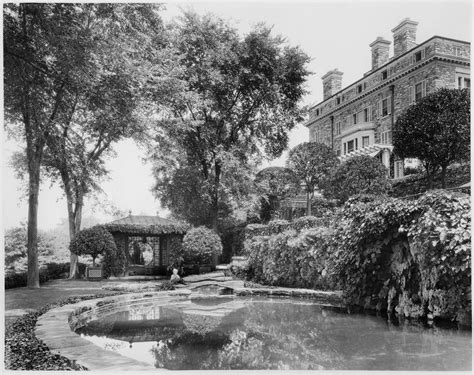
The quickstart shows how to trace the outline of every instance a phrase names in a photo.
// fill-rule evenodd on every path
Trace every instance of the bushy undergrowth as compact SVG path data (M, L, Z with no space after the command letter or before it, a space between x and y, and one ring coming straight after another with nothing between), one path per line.
M112 294L104 294L76 297L70 297L55 303L49 304L38 310L27 314L6 325L5 334L5 368L8 370L31 370L42 371L47 370L52 371L63 370L87 370L87 368L79 365L69 359L56 354L52 354L46 345L35 336L35 328L38 317L53 308L62 306L67 304L76 303L88 299L99 298L112 295L120 294L122 293L116 293Z
M69 273L69 263L49 263L40 268L39 277L41 284L49 280L54 279L66 278ZM7 271L5 274L5 289L7 289L27 286L27 271L23 272ZM85 274L85 269L88 265L81 263L78 264L79 270L79 274L80 276Z
M254 282L272 285L294 287L328 289L332 286L326 276L326 271L328 256L328 245L330 237L330 231L325 228L309 228L298 232L292 229L270 236L256 236L249 238L246 242L248 261L247 277Z
M372 309L394 311L404 316L416 318L429 316L447 318L470 325L471 304L470 225L470 208L469 195L442 191L428 192L417 201L405 201L393 198L374 200L365 202L349 201L340 212L335 221L334 250L330 262L330 274L337 284L342 287L346 301L350 304Z

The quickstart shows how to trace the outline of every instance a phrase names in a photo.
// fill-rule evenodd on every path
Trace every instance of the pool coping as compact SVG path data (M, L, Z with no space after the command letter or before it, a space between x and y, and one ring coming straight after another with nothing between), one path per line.
M66 357L75 363L93 371L121 371L125 370L130 371L158 371L167 369L158 369L154 366L114 352L103 349L75 333L70 326L78 323L73 318L96 307L109 303L136 301L143 298L158 297L189 297L193 291L184 288L168 291L130 293L87 300L52 309L38 317L35 329L35 334L38 339L42 340L52 353ZM234 296L255 296L304 297L324 302L337 307L342 307L341 292L325 291L319 291L304 289L278 288L234 288Z

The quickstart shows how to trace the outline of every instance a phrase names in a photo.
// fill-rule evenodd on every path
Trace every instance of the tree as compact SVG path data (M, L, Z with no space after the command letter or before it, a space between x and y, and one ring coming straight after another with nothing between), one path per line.
M99 255L103 255L107 253L115 253L117 252L115 243L113 237L104 227L97 225L98 226L91 227L78 232L70 244L70 251L77 255L91 255L93 262L93 266L95 266L95 260Z
M28 287L39 288L37 211L40 180L40 169L47 140L56 127L61 116L69 114L73 98L74 88L94 77L90 73L88 61L90 57L87 47L87 31L78 24L75 17L80 11L77 7L61 4L7 4L4 8L4 46L5 118L12 127L11 132L25 139L27 160L28 182Z
M330 178L324 193L325 197L336 199L343 203L351 196L359 194L371 194L375 195L386 194L389 190L391 186L388 177L386 169L378 159L367 156L355 156L346 161L338 166L333 173Z
M263 169L257 173L255 181L261 192L261 206L260 215L262 220L269 221L272 217L275 211L278 210L281 201L291 196L298 194L300 187L300 181L293 171L291 169L282 167L269 167Z
M5 231L4 245L5 257L5 269L12 267L17 271L21 270L26 263L27 257L27 231L26 224L22 223L20 227L16 227ZM38 252L40 256L47 257L55 255L56 245L53 236L49 233L40 231L38 234Z
M441 174L442 188L446 187L446 168L454 162L469 160L470 150L470 94L468 89L459 90L442 88L419 100L416 104L408 108L397 120L393 128L394 152L402 158L419 158L426 171L429 189L431 187L433 174L441 168Z
M154 100L158 100L161 94L169 96L170 86L165 77L169 77L169 67L164 67L171 59L162 59L164 52L164 28L157 12L160 6L141 4L60 4L47 10L55 14L54 20L59 23L71 22L67 35L58 34L56 29L50 30L51 36L39 34L35 43L49 43L48 37L58 44L67 44L68 50L81 55L79 61L84 67L74 65L76 61L68 61L67 70L58 72L59 78L66 82L63 102L59 103L55 120L43 141L40 165L44 166L47 177L61 184L66 197L69 225L70 240L74 239L76 232L80 230L82 210L85 196L98 189L100 178L105 175L104 158L111 153L113 144L124 137L129 137L141 132L136 112L145 91ZM71 254L70 278L77 275L77 256ZM45 58L62 63L65 57L54 50ZM44 9L40 6L30 6L29 11L38 12ZM31 147L27 141L26 154ZM41 89L45 83L39 83Z
M316 188L323 190L328 179L333 170L337 167L339 161L336 155L332 149L324 144L313 142L306 142L298 145L290 150L287 162L287 165L304 184L307 197L307 204L306 215L311 216L311 206L314 196L314 192Z
M202 201L208 206L211 217L211 226L216 230L222 198L226 197L232 204L238 201L233 194L243 194L250 184L241 184L235 189L236 179L225 171L232 167L236 171L248 170L265 154L270 157L279 156L288 143L288 133L301 118L298 103L305 92L303 86L308 72L305 67L309 59L299 48L285 45L283 38L272 36L269 28L260 26L251 31L245 38L241 38L234 29L222 21L209 15L203 16L188 12L175 27L175 41L184 70L182 77L188 86L186 94L167 103L170 107L168 118L162 118L159 130L166 129L155 136L155 175L160 180L163 173L170 175L170 167L184 171L190 168L199 172L203 187L208 192ZM169 157L167 153L170 148L177 149L184 159L174 163L163 163ZM248 174L244 173L237 177L239 181L251 181Z

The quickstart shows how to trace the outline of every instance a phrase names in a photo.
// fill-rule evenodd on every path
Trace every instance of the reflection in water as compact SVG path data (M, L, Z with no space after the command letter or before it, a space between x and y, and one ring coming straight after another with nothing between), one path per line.
M215 298L188 299L165 305L154 303L145 303L124 307L119 311L102 316L76 331L101 347L132 358L154 364L157 368L178 369L299 369L382 370L471 370L471 333L451 329L429 328L420 325L406 324L396 325L378 317L362 315L349 315L324 308L317 304L286 300L219 297Z

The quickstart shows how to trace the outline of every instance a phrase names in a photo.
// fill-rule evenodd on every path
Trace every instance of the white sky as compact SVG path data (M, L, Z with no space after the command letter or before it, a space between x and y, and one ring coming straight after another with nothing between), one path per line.
M391 30L404 18L408 17L418 22L417 42L421 43L434 35L438 35L462 40L471 41L472 10L470 1L433 1L413 2L403 1L391 2L380 0L376 2L346 1L317 2L313 1L295 2L192 2L192 7L199 13L213 13L233 23L243 33L247 33L255 23L263 22L273 26L274 33L284 35L291 45L299 45L312 59L308 69L313 72L307 85L310 94L304 99L304 104L314 104L322 100L322 89L321 78L327 71L336 68L343 72L343 87L357 80L370 69L371 58L369 45L378 35L392 41ZM117 158L108 161L107 166L110 171L109 180L103 184L104 195L99 201L110 201L123 210L132 210L133 214L167 215L154 198L150 190L153 184L150 166L142 163L143 153L130 140L116 144ZM20 191L21 184L17 181L8 165L10 156L15 147L14 143L4 139L2 157L2 191L3 227L8 229L27 219L27 203ZM66 204L59 187L45 183L40 194L39 205L39 229L53 228L66 214ZM166 21L181 13L180 9L191 7L190 2L168 2L163 16ZM300 126L290 133L290 148L308 139L308 130ZM87 202L84 215L92 214L107 222L110 218L100 210L100 202ZM284 165L286 154L274 161L270 165Z

